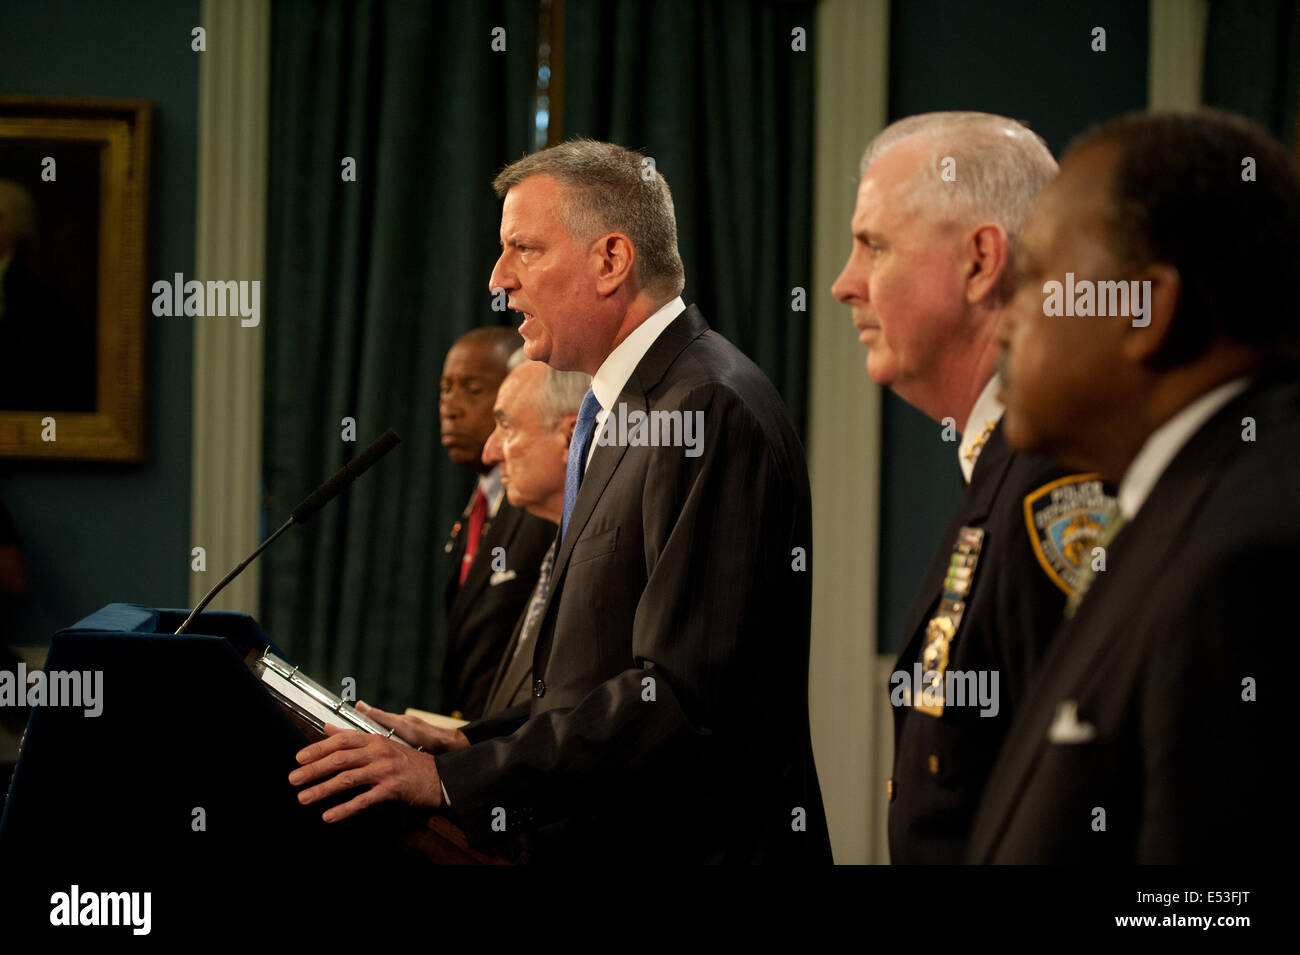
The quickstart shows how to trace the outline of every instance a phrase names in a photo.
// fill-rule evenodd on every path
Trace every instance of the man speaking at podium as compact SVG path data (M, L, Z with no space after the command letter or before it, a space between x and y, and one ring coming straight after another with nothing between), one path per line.
M493 183L503 202L500 257L489 280L525 318L519 329L529 358L593 375L571 442L558 550L534 651L534 684L530 702L454 732L429 733L431 756L374 736L331 730L331 738L304 749L291 779L305 804L360 787L365 791L323 815L330 822L387 799L447 810L478 849L511 855L526 850L531 861L830 862L829 843L809 738L807 683L811 589L810 495L804 453L777 393L760 370L679 298L685 284L670 190L647 157L611 144L577 140L542 151L508 166Z

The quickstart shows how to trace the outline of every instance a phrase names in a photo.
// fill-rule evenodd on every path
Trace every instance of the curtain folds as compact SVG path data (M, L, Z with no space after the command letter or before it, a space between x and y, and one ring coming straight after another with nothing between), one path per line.
M582 136L612 141L651 155L673 191L686 276L685 301L698 303L709 323L757 363L779 389L801 436L805 432L810 313L795 309L798 287L806 310L811 271L814 2L723 0L703 4L688 0L566 0L563 138Z
M499 204L489 185L495 172L529 148L536 58L536 11L531 0L317 4L308 0L279 0L273 9L267 279L266 284L265 523L275 528L303 496L391 425L403 438L403 444L308 524L277 542L262 558L262 617L266 629L312 677L336 687L351 676L361 697L386 708L437 708L444 644L445 536L473 481L447 461L439 443L438 386L443 356L454 340L472 327L510 320L492 311L487 279L498 251ZM505 51L491 49L495 29L504 28ZM355 420L355 443L342 440L347 418ZM355 181L344 181L346 159L355 160Z
M442 599L445 533L468 495L471 479L447 463L438 441L437 382L446 348L468 328L510 320L492 309L486 282L498 250L500 206L489 185L498 168L532 149L538 9L534 0L317 4L303 0L280 0L273 9L266 319L265 521L277 526L301 497L391 424L405 438L401 446L309 525L282 540L262 557L262 623L306 671L333 685L353 676L360 696L382 706L436 708L445 638ZM569 0L565 7L563 135L607 139L648 152L674 188L689 299L700 304L710 322L754 359L779 388L801 433L805 418L808 348L807 293L811 282L812 2L714 3ZM356 420L356 443L341 441L345 417ZM344 158L356 160L356 182L343 181ZM505 29L506 51L492 51L493 30Z

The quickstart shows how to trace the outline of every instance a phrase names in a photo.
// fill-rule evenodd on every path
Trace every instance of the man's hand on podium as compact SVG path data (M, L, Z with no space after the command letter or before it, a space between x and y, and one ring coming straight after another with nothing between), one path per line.
M370 719L396 732L401 737L412 745L434 754L468 747L470 742L461 730L436 727L416 716L394 714L371 706L362 701L356 701L356 709Z
M443 802L441 783L433 755L377 735L328 726L324 729L329 738L302 749L295 755L301 767L288 774L290 783L297 786L317 780L325 781L299 792L299 803L307 804L364 786L369 788L352 799L323 813L323 821L334 822L351 817L367 807L386 801L395 800L417 807L440 808Z

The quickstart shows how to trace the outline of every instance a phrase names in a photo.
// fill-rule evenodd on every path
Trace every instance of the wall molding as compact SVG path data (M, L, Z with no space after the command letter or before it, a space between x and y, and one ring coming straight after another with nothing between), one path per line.
M887 122L889 7L887 0L825 0L818 6L815 36L816 74L815 165L809 392L808 456L813 502L813 610L810 670L810 711L815 757L837 863L887 862L885 782L893 752L885 688L877 660L878 550L880 523L881 391L865 374L865 352L857 342L848 309L833 299L829 290L849 253L849 222L855 202L858 164L865 145Z
M271 0L202 0L201 15L207 50L200 55L195 276L199 280L263 281L265 269ZM190 574L191 605L259 543L262 453L263 371L263 332L267 318L263 311L257 327L243 327L238 317L194 317L193 430L191 504L191 546L205 547L207 572ZM256 562L211 605L257 614L258 570Z
M1203 68L1209 9L1209 0L1150 0L1149 18L1148 107L1152 109L1194 109L1202 104Z

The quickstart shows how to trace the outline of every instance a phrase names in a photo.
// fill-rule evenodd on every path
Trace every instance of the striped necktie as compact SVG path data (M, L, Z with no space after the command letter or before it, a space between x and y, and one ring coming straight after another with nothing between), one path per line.
M543 609L550 591L551 579L558 544L558 540L553 542L544 557L539 569L539 577L528 606L523 626L511 657L512 660L518 656L524 646L530 643L539 628Z

